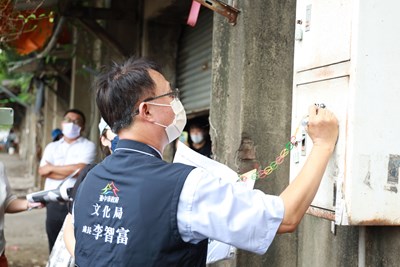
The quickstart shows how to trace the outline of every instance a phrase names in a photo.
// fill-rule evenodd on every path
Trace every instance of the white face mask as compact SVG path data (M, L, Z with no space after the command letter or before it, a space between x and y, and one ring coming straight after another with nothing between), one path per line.
M190 135L191 139L193 142L193 143L197 144L201 143L204 139L203 135L200 133L196 134L192 134Z
M67 123L63 123L62 126L63 129L62 132L64 136L70 139L74 139L80 136L81 127L80 126L75 124L71 122Z
M174 112L175 116L174 120L170 125L166 126L156 122L153 122L157 125L164 127L168 138L169 143L170 143L179 137L183 131L187 121L185 109L179 99L175 98L169 105L165 104L161 104L157 103L147 102L147 104L149 104L161 106L170 106Z

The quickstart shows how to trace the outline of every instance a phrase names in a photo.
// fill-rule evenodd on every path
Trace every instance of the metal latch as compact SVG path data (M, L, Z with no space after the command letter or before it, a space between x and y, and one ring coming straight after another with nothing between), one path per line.
M229 22L233 25L235 25L236 24L237 16L240 11L237 9L222 2L218 0L193 0L197 2L198 2L204 6L228 18Z

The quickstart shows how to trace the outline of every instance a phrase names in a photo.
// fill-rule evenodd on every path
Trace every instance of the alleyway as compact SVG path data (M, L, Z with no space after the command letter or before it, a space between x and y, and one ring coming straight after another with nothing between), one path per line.
M44 267L47 261L48 255L47 237L45 231L45 209L40 209L14 214L7 214L5 218L6 253L10 267ZM27 177L26 163L20 159L18 155L9 155L3 152L0 155L0 159L4 164L6 168L6 172L12 188L18 196L23 197L32 190L34 179Z

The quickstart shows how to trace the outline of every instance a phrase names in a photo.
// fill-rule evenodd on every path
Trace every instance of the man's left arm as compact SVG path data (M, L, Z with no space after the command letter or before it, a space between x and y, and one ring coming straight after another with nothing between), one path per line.
M51 179L61 180L65 179L68 175L72 174L75 170L80 169L80 170L84 168L87 164L88 163L82 163L72 164L60 166L53 165L49 163L46 164L46 165L42 167L42 170L47 173L46 177L53 178ZM79 173L79 172L74 176L75 178Z

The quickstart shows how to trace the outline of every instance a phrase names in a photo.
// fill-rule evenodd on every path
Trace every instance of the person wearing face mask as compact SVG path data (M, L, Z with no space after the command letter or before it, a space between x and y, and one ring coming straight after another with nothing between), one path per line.
M149 60L131 58L120 64L115 63L109 70L98 75L95 86L97 105L103 118L120 137L115 151L92 169L78 189L73 208L73 221L76 241L75 252L75 263L77 267L93 266L206 266L208 238L230 244L238 248L260 254L265 253L277 232L282 233L294 231L314 197L329 159L334 149L338 134L338 120L329 110L311 106L309 110L308 132L314 144L308 160L295 180L278 196L270 195L219 179L206 170L179 163L168 163L161 158L165 147L181 135L186 123L186 115L177 90L173 89L162 74L159 65Z
M190 124L189 129L189 134L190 138L188 141L189 147L195 151L207 157L211 158L211 142L208 133L200 123L195 121Z
M38 172L45 180L44 190L49 190L56 189L62 182L65 178L77 170L82 170L88 164L94 161L96 154L96 149L95 144L81 135L84 130L85 124L85 116L80 110L74 109L70 109L65 112L61 126L63 137L59 140L48 144L45 149L42 156ZM57 237L68 211L66 204L57 202L51 202L46 205L46 232L48 237L49 251L51 252Z

